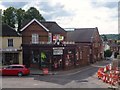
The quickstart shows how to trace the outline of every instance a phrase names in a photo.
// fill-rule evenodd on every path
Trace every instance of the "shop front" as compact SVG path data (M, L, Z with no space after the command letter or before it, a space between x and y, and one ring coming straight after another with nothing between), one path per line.
M30 63L30 67L33 68L44 68L44 67L48 68L52 67L50 66L51 64L51 50L43 50L33 49L29 52L31 52L30 55L31 53Z
M66 48L62 47L53 47L53 52L52 65L52 69L55 70L62 70L64 67L64 63L63 62L64 56L63 58L64 54L64 49Z
M50 69L51 69L51 65L52 51L52 47L51 49L52 45L43 44L45 45L40 44L36 44L28 45L30 44L25 44L21 46L23 46L23 63L28 67L33 68L37 68L41 69L45 67L46 67Z
M49 70L65 70L66 68L70 68L75 66L75 61L76 63L75 56L75 46L69 45L71 46L57 45L52 44L50 45L25 45L24 43L23 48L23 61L26 66L32 68L38 68L40 69L45 68L49 68Z
M18 64L22 64L21 58L22 54L21 56L21 51L20 51L17 49L3 49L2 52L2 64L5 65Z

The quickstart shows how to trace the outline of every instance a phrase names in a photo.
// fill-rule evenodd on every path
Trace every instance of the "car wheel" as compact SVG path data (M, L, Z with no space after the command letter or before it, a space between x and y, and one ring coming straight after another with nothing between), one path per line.
M24 74L21 72L19 72L18 75L20 77Z

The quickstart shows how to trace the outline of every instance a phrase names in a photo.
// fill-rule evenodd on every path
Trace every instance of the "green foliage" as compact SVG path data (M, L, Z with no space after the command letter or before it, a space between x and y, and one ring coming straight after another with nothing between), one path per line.
M7 8L5 11L4 9L3 16L3 22L14 28L15 28L16 19L15 21L16 17L16 12L15 14L16 11L14 7L11 7Z
M102 35L103 41L107 41L107 36L106 35Z
M118 34L118 40L120 40L120 34Z
M118 38L120 38L119 34L105 34L101 35L102 39L105 35L107 39L118 40Z
M16 9L16 18L18 26L18 33L20 29L21 28L21 24L22 24L25 18L25 10L23 10L20 8L21 9Z
M104 57L110 57L112 54L113 53L109 50L105 50L107 51L104 51Z
M36 8L32 7L30 7L25 13L25 10L21 9L22 8L17 9L13 7L10 7L5 10L4 11L2 17L3 17L2 20L3 22L14 28L15 28L15 24L19 25L18 26L17 31L18 29L18 33L21 27L21 24L26 20L31 20L35 18L38 20L42 20L45 21L45 20L38 10Z
M26 11L25 15L25 19L30 19L31 20L35 18L39 20L41 20L45 21L45 19L43 17L36 8L32 7L31 7Z

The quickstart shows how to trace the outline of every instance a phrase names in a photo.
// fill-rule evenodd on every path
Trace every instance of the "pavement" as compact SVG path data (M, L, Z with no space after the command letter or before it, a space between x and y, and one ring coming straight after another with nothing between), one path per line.
M99 61L93 64L91 64L87 66L74 68L70 70L65 70L53 71L49 71L48 75L69 75L77 73L82 71L83 70L90 69L90 67L104 67L104 65L108 64L110 63L110 61L102 60L104 61ZM32 68L30 68L30 75L44 75L43 71L39 69L34 68L36 69ZM103 66L103 62L104 64Z

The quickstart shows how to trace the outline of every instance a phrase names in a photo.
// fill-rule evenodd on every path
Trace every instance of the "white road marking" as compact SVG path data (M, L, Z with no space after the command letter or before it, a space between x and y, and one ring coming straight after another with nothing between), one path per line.
M32 84L35 85L39 85L37 84Z

